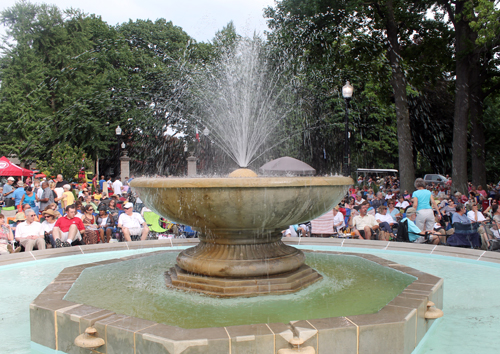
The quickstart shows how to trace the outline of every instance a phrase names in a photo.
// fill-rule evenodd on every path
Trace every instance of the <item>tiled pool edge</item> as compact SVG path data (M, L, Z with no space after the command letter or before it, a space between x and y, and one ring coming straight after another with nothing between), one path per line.
M287 325L280 323L249 325L216 328L186 329L160 324L150 321L117 314L110 311L62 300L73 283L85 268L151 255L150 253L65 268L55 279L30 305L31 340L43 346L70 354L75 353L89 353L73 345L73 340L89 326L94 326L107 343L96 351L100 353L154 353L185 354L199 351L203 346L203 353L276 353L280 349L293 347L288 343L294 336L304 340L303 346L312 346L317 353L411 353L423 337L433 322L424 319L427 302L431 299L439 309L443 309L443 279L369 254L349 253L414 276L418 278L392 301L376 314L297 321ZM324 252L332 254L340 252Z

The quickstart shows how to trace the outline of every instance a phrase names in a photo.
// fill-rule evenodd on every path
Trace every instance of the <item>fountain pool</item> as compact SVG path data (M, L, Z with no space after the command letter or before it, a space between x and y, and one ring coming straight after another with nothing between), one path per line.
M292 242L303 244L297 248L326 251L359 252L371 254L442 277L445 281L444 302L444 317L435 321L430 330L413 353L418 354L433 352L440 353L451 352L460 354L464 353L479 352L483 354L497 353L497 325L500 318L500 308L495 305L495 295L500 292L500 284L490 280L500 278L500 254L473 250L464 250L447 247L435 247L427 245L406 245L373 241L358 242L351 240L300 240ZM180 249L167 247L107 252L102 247L82 247L80 252L86 254L74 254L69 257L47 258L43 259L34 252L39 259L35 261L30 254L2 258L2 264L10 262L23 262L0 266L0 280L3 290L0 296L3 304L9 304L1 309L1 325L0 338L4 349L8 348L8 353L19 354L56 353L30 342L29 303L66 267L165 249ZM165 244L146 242L142 247L170 246L170 243ZM64 253L53 252L50 256L64 255ZM101 253L85 253L98 251ZM128 247L121 245L122 249Z

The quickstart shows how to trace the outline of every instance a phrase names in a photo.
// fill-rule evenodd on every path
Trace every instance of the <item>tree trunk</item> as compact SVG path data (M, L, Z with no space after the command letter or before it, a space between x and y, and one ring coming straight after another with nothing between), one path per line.
M485 147L484 125L482 121L483 103L484 102L480 79L480 68L479 63L475 62L473 69L471 70L470 99L470 110L471 128L472 132L471 137L472 183L476 186L481 185L484 189L486 186Z
M470 71L469 68L469 57L467 44L471 31L469 24L465 19L464 9L465 1L457 1L455 11L455 34L456 42L455 46L456 58L456 88L455 107L453 137L452 181L454 189L463 193L467 193L468 172L467 174L467 135L469 112L469 99L470 95L469 82Z
M389 59L392 72L391 84L393 88L395 99L396 114L399 157L399 168L400 190L414 191L415 169L413 156L413 152L409 113L406 90L406 80L400 63L401 59L401 52L398 37L398 29L395 21L392 1L388 1L387 5L386 22L387 35L390 46L388 50Z

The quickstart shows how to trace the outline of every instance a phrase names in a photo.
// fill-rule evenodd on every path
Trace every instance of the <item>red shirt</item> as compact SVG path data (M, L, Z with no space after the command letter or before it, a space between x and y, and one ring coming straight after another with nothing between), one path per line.
M78 230L82 231L85 230L85 226L80 218L75 216L74 218L70 219L68 219L65 215L64 217L60 217L56 222L54 226L55 227L59 227L62 233L63 232L68 232L71 225L75 224L77 226Z

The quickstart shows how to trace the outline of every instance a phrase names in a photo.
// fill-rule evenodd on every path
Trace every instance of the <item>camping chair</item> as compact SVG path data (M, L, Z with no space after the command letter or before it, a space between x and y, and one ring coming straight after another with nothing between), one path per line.
M160 216L151 211L147 211L143 213L144 219L148 226L150 231L150 235L147 236L156 239L158 238L158 234L163 233L167 233L169 229L162 228L160 225Z
M329 209L329 211L319 217L315 219L310 221L311 223L311 232L312 236L329 237L335 234L336 230L334 232L334 220L333 211Z
M409 237L408 226L408 222L407 220L403 221L405 222L401 221L398 223L397 234L395 241L400 242L410 242Z
M457 247L481 248L481 238L478 232L479 223L472 223L468 224L458 223L454 223L453 226L454 230L454 234L450 235L447 240L447 245Z
M185 237L186 238L193 238L197 237L197 232L193 230L191 226L186 226L188 225L184 226L182 233Z

